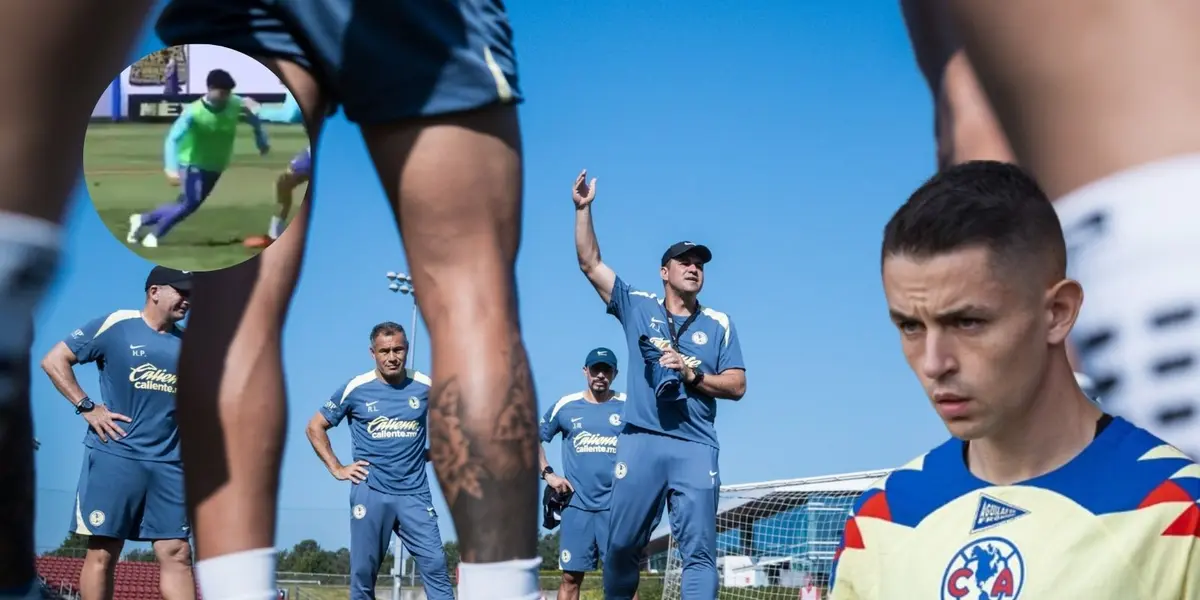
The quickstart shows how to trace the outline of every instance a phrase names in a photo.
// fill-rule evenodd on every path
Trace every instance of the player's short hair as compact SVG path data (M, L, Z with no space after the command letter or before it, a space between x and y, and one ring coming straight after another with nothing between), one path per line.
M881 263L891 256L906 256L918 259L925 259L972 247L986 247L997 264L1038 265L1059 279L1066 276L1066 245L1060 221L1048 197L1033 178L1016 165L995 161L969 161L949 168L935 175L918 188L890 219L884 230Z
M376 325L371 329L370 336L370 342L373 344L378 337L384 335L399 335L404 336L407 340L407 335L405 330L400 324L390 321L386 321Z
M236 86L236 82L230 73L222 69L213 69L207 74L206 81L206 85L208 89L215 89L229 91L233 90Z

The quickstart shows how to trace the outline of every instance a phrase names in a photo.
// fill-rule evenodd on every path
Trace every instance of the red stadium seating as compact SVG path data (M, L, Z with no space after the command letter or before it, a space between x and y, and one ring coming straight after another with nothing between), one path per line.
M160 600L159 583L159 565L154 562L140 562L122 561L117 564L114 585L114 600ZM83 565L83 558L43 556L37 559L37 569L40 576L51 590L62 595L77 595L79 578Z

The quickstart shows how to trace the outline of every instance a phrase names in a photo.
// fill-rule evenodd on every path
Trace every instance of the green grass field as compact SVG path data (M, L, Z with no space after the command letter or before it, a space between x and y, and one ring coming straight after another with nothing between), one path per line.
M302 125L272 125L266 125L271 145L271 152L265 156L258 155L250 126L240 127L233 162L216 186L213 193L197 211L160 240L157 248L129 245L131 250L150 261L178 269L198 271L221 269L241 262L258 252L242 245L247 237L265 234L271 216L275 209L274 182L293 156L309 143ZM147 212L164 203L174 201L180 189L169 185L163 170L163 143L170 124L128 123L94 123L89 127L84 150L84 175L90 197L101 219L121 244L125 244L130 214ZM296 213L305 191L303 187L295 191L292 215Z

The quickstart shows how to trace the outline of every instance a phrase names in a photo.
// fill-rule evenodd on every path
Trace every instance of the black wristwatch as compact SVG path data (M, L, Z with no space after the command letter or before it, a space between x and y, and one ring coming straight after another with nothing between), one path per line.
M704 372L698 371L694 371L694 376L692 380L688 385L693 388L699 386L703 380L705 376Z
M84 398L79 401L76 405L76 414L80 414L89 412L93 410L96 406L94 402L89 398L85 396Z
M542 471L540 475L541 479L545 480L546 476L549 474L555 473L551 466L546 466Z

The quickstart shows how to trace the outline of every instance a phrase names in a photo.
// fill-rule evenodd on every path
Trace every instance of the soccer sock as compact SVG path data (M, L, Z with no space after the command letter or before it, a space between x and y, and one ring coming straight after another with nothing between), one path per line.
M16 359L27 354L31 343L34 313L55 274L58 262L61 229L59 225L42 219L14 213L0 212L0 321L4 326L0 331L0 362ZM8 395L0 390L0 402Z
M199 561L194 566L202 597L206 600L275 600L278 596L275 574L277 556L274 547L243 551Z
M271 219L268 234L271 239L278 239L282 233L284 228L283 225L283 220L278 216L272 216Z
M474 564L462 563L458 585L458 600L538 600L541 596L539 581L539 568L542 563L541 558L532 558L493 563Z

